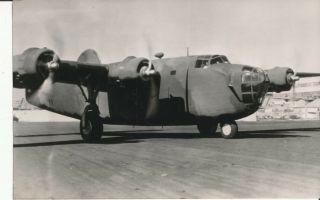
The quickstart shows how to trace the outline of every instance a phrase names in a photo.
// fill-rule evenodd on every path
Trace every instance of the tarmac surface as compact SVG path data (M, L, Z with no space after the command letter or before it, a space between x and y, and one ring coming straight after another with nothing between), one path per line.
M170 127L146 127L116 126L104 125L104 137L100 143L90 144L83 143L78 133L79 124L74 122L62 123L14 123L14 198L18 199L29 198L34 199L59 198L189 198L320 198L320 121L288 121L286 122L238 122L241 135L238 139L225 140L218 136L211 138L200 138L196 126Z

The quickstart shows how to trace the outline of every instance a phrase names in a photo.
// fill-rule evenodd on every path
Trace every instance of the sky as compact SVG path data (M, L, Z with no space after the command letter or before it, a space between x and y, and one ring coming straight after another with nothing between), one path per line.
M18 54L30 47L47 47L56 51L62 59L76 60L82 51L89 48L97 51L103 63L120 61L129 55L147 57L161 51L168 57L185 56L187 46L191 55L208 54L225 54L232 63L245 64L259 67L266 69L276 66L290 66L296 71L313 72L320 72L320 0L314 0L214 0L60 0L51 1L45 0L20 0L13 3L13 53Z

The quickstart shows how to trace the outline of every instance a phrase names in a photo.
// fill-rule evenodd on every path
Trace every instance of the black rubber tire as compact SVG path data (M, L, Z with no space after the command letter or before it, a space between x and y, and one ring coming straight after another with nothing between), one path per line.
M220 125L221 129L221 133L222 137L226 139L230 139L236 137L238 133L238 126L236 122L234 121L223 121L225 122L221 122Z
M197 127L199 131L201 136L204 137L211 137L215 135L217 129L218 123L211 119L203 118L201 119L199 119L198 122Z
M81 118L80 125L80 130L81 136L84 141L89 143L96 142L100 141L103 131L103 124L101 118L100 118L97 110L92 108L91 106L87 106Z

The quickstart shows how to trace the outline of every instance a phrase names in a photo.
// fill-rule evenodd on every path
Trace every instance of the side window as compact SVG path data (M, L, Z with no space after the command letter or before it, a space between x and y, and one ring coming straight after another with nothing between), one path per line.
M206 65L208 65L208 60L197 60L196 63L195 68L202 68Z
M202 64L202 60L197 60L196 63L195 68L200 68Z
M207 66L209 61L207 60L203 60L201 68L202 67Z

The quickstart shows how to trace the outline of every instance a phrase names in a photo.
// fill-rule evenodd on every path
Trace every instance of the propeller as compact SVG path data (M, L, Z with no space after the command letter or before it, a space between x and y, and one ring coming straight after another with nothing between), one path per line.
M320 76L320 73L314 73L302 72L299 72L295 73L295 76L302 78L307 77L315 77Z
M314 77L320 76L320 73L316 73L300 72L295 72L297 73L292 74L294 73L289 73L287 76L287 80L288 82L293 84L297 81L301 79L299 78Z
M155 70L153 64L152 66L152 62L150 58L148 61L148 66L143 66L140 70L140 75L143 80L146 81L150 80L153 76L157 74L157 71Z
M152 49L149 42L147 40L146 44L147 42L148 56L148 66L143 66L140 70L140 74L142 79L146 81L150 79L153 76L157 74L157 71L155 70L153 65L152 64Z
M29 100L33 102L37 102L40 105L44 105L49 107L52 102L51 103L50 97L52 96L53 92L53 85L55 81L55 73L59 68L59 58L58 56L55 52L52 56L52 59L40 65L41 66L42 76L45 78L43 82L39 88L33 93L29 96ZM47 77L45 77L45 74L47 74Z
M52 102L51 103L50 97L52 96L53 92L53 87L55 80L55 73L59 68L59 64L60 60L58 56L55 52L51 53L47 56L46 60L41 60L39 63L39 69L38 67L39 72L44 79L44 80L38 89L29 96L29 100L32 101L39 103L35 105L44 105L49 107ZM62 53L64 49L64 44L66 43L63 38L63 32L59 25L55 23L49 23L51 24L46 24L46 29L50 39L51 39L53 43L53 47L60 53Z
M147 46L148 56L148 65L144 66L140 69L140 73L142 80L151 82L150 83L150 88L148 100L148 108L146 112L146 118L149 119L155 116L158 110L159 106L158 98L159 96L160 82L160 76L159 72L157 72L152 63L152 49L150 41L147 37L145 37Z

